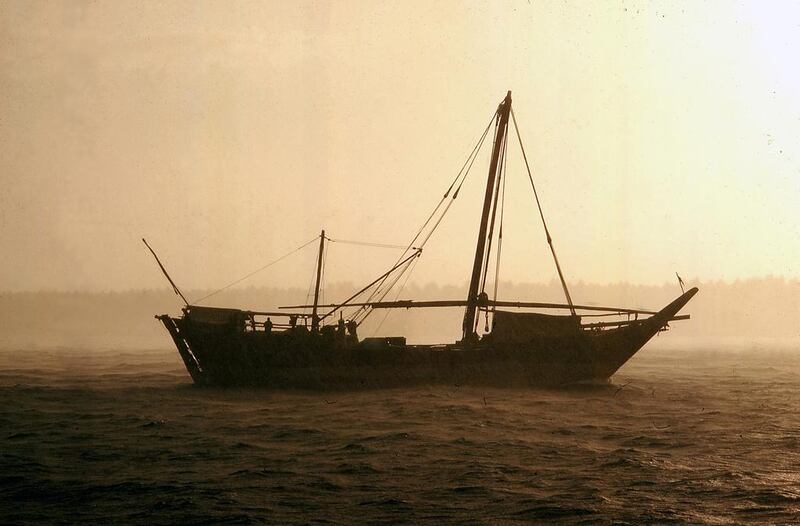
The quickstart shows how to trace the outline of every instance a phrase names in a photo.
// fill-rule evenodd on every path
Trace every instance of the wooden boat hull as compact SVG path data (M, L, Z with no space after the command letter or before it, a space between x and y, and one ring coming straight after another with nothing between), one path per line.
M239 332L163 315L158 317L169 331L195 384L205 386L322 389L383 388L423 384L487 385L504 387L555 386L579 382L607 380L657 333L666 327L667 323L691 298L698 290L692 289L650 318L614 329L598 331L581 330L570 336L542 336L523 343L492 344L489 337L470 348L459 345L386 345L375 348L366 345L342 346L330 337L301 330L271 333L257 332Z

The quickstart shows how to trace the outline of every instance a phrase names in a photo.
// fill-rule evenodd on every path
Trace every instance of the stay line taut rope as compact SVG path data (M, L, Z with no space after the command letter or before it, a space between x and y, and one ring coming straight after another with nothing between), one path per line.
M505 181L505 163L507 147L507 135L502 138L503 143L500 152L500 159L498 164L499 168L494 192L494 196L484 258L484 266L482 272L482 279L480 288L481 292L485 292L485 289L488 273L489 260L491 255L493 243L495 226L500 195L501 182Z
M346 306L354 299L360 295L380 281L384 279L400 267L412 259L418 257L421 253L423 249L418 249L406 258L386 272L364 287L349 298L336 306L326 314L320 317L320 321L324 320L338 310Z
M394 298L396 302L400 295L403 291L411 276L413 272L414 268L419 260L419 258L414 258L412 262L404 280L397 292ZM386 313L373 332L373 336L377 335L388 316L391 312L391 309L386 309ZM388 293L390 289L386 291L388 295ZM403 272L407 271L405 268Z
M494 114L482 134L449 187L433 211L419 229L412 240L408 245L406 250L416 249L414 245L422 233L434 217L455 186L455 191L452 196L451 200L445 208L441 215L434 225L431 231L420 245L420 248L422 248L440 223L452 203L457 197L474 162L478 151L483 143L494 120Z
M302 245L267 264L234 281L215 291L195 301L196 304L227 289L249 278L254 275L279 262L318 240L318 236L316 236Z
M493 296L493 300L497 301L498 288L501 257L503 237L504 202L505 196L506 179L505 174L507 174L507 156L504 156L503 172L504 176L502 180L502 195L500 199L500 220L498 238L498 244L496 254L496 263ZM487 312L487 323L488 321L488 310ZM496 308L491 311L496 312Z
M484 251L482 275L480 287L481 294L485 293L486 284L488 277L488 268L492 251L495 227L498 209L498 203L502 206L499 200L501 184L505 179L505 165L507 157L507 135L508 129L506 126L505 133L501 139L502 143L498 165L497 177L495 185L493 202L490 217L490 221L485 250ZM473 328L473 332L477 331L480 316L476 316ZM486 327L485 329L488 333L488 309L486 312Z
M512 119L522 153L529 178L533 191L545 232L547 241L551 251L563 290L572 315L575 316L576 314L568 288L560 266L546 222L532 175L520 134L514 112L512 107L511 113Z
M401 249L408 250L408 247L405 245L399 245L379 243L363 242L359 241L336 239L327 238L327 241L337 243L373 247L379 248L396 249ZM410 248L414 249L417 247L412 247Z
M434 209L420 228L397 261L398 263L405 257L409 250L421 250L437 229L457 197L474 163L478 153L495 119L494 113L488 124L452 182ZM370 294L365 303L369 302L377 295L382 293L384 298L396 281L384 293L382 289L388 278L388 274ZM372 310L361 306L353 315L354 318L358 317L361 324L369 315ZM441 212L431 228L418 247L414 245L437 214L437 212ZM443 203L450 195L452 191L452 196L444 209L440 211ZM403 271L404 272L410 267L406 267Z

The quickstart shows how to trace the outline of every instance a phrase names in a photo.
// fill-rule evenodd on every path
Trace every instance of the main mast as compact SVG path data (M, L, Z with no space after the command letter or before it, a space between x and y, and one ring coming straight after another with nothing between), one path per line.
M484 264L485 251L487 238L487 230L495 189L495 182L500 169L499 160L507 130L511 105L511 90L497 109L497 123L484 200L472 274L467 299L467 305L462 325L463 331L463 342L469 343L477 339L474 331L478 302L478 290L482 271Z
M319 319L317 313L318 309L320 288L321 276L323 260L325 233L324 228L320 235L320 240L316 274L316 278L314 298L312 313L312 326L311 330L315 332L319 330Z

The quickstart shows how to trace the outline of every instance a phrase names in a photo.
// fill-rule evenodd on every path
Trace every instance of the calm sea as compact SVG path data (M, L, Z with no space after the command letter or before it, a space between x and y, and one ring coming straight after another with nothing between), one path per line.
M200 390L192 387L174 351L92 352L76 349L0 352L0 522L10 524L178 524L403 523L506 524L551 522L567 524L798 524L800 519L800 350L754 352L668 351L646 348L607 385L559 390L513 390L439 386L379 391L332 393Z

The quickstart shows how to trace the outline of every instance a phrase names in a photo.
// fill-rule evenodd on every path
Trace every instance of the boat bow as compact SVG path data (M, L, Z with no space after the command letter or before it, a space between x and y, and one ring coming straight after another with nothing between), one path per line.
M681 295L654 315L641 321L624 326L614 330L600 332L593 337L594 357L594 377L600 379L609 378L652 338L667 327L669 323L676 315L693 297L698 292L698 288L694 287Z

